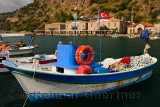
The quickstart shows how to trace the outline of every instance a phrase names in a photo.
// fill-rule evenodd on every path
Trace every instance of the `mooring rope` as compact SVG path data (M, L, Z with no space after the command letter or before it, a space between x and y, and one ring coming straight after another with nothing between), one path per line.
M25 107L27 101L29 97L29 92L28 94L23 105L23 107ZM35 67L34 74L33 75L31 85L32 86L35 75L36 71L36 65Z

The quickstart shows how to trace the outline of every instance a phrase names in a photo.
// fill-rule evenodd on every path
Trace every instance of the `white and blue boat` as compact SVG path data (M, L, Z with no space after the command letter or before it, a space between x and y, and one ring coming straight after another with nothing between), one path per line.
M134 56L130 57L131 60L129 64L125 64L121 70L116 70L108 69L108 66L112 65L116 62L119 62L122 58L114 60L115 59L106 59L101 62L101 48L100 51L100 62L95 62L94 57L96 54L90 46L76 46L74 42L74 44L57 44L57 62L53 62L48 64L29 63L25 64L19 63L14 63L7 61L3 61L4 66L11 71L18 81L28 96L31 101L45 100L54 99L61 99L65 97L74 98L80 97L84 97L90 95L102 94L107 92L131 85L142 81L148 78L152 75L152 71L157 61L157 59L146 54L138 56ZM100 38L101 41L101 35Z

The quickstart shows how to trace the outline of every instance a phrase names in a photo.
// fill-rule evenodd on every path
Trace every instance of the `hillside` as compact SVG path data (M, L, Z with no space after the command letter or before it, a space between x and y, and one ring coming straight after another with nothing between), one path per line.
M40 29L43 30L44 28L45 23L60 22L64 22L68 21L73 20L73 15L75 9L77 11L79 16L91 17L95 17L98 16L98 9L99 7L101 11L107 12L110 14L118 16L118 18L125 17L126 17L126 21L131 19L131 15L132 9L133 7L134 21L134 22L138 22L145 21L152 23L159 21L157 17L160 13L160 7L159 9L160 1L160 0L35 0L34 2L17 10L13 12L5 13L1 13L0 16L0 30L9 31L32 31L36 29Z

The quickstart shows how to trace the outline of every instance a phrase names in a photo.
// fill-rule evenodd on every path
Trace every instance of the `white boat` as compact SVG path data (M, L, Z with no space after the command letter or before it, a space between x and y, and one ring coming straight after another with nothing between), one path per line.
M62 56L57 58L57 63L55 62L48 64L32 64L28 63L24 64L20 63L14 63L6 61L3 62L3 63L7 69L11 71L12 73L16 78L22 87L24 91L28 93L29 99L32 101L42 100L55 99L61 99L65 97L69 97L71 98L78 97L82 97L88 95L93 95L105 93L114 90L133 84L137 83L144 80L148 78L152 75L152 70L155 65L157 61L157 59L148 55L136 56L131 57L131 61L129 65L125 68L118 72L109 70L104 66L108 66L113 63L108 64L102 66L101 64L93 62L89 65L78 65L74 58L75 54L74 53L74 45L59 45L58 47L58 56ZM115 60L117 63L122 58ZM68 49L71 50L73 51L69 53ZM87 71L83 71L82 69L87 69ZM83 66L87 68L81 68ZM102 64L105 63L103 60ZM107 63L111 62L109 61L107 62ZM48 97L44 96L48 95Z
M118 34L115 33L112 37L113 38L118 38Z
M134 36L130 36L127 38L136 38Z
M152 36L151 35L150 40L156 40L160 38L156 36Z
M32 53L35 47L33 46L28 46L20 47L13 45L6 47L6 45L2 45L2 50L4 51L8 51L9 53L9 55L19 55Z
M30 57L21 57L13 58L9 58L9 52L1 51L0 54L0 73L10 73L8 69L6 69L2 63L3 60L8 60L9 61L23 64L28 63L32 63L33 61L33 59L39 59L39 64L44 64L52 62L56 62L57 60L57 59L56 55L44 55L46 54L41 55L37 55Z
M9 52L1 51L0 54L0 73L10 73L8 69L6 69L2 63L3 60L9 60Z
M119 36L112 36L112 38L117 38Z
M33 46L26 46L24 47L20 47L17 49L8 49L10 55L19 55L32 53L35 47Z

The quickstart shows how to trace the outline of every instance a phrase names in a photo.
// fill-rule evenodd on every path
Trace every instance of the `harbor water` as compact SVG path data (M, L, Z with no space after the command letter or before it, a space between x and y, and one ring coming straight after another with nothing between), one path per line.
M151 48L149 50L149 54L154 57L158 58L158 62L153 70L153 75L148 79L137 84L132 85L121 89L109 92L104 94L93 96L86 96L82 98L76 98L74 99L70 98L66 98L58 100L53 100L42 102L37 102L33 103L28 99L26 103L25 107L60 107L64 106L64 107L68 106L82 107L86 106L93 107L97 106L114 107L160 107L160 61L159 63L160 55L160 40L154 40L150 41L150 43ZM142 54L145 46L144 40L137 38L130 39L128 38L109 38L103 37L102 40L102 61L106 58L119 58L128 56L132 56L140 54ZM26 95L17 81L12 74L0 74L0 107L22 107L25 101ZM29 55L32 56L36 54L54 54L57 47L56 47L59 41L62 41L63 44L67 44L68 40L73 42L74 38L70 36L36 36L36 40L35 38L33 45L39 45L39 48L35 49L33 54ZM93 48L96 53L99 53L100 43L99 37L76 37L76 42L75 40L76 45L89 45ZM25 36L23 37L7 37L3 38L4 43L5 42L18 42L22 39L24 40L26 44L30 44L29 40L29 36ZM96 59L100 58L97 54ZM21 55L24 56L30 56L28 55ZM44 96L46 97L50 97L49 94L48 96ZM20 56L15 56L18 57L22 57Z

